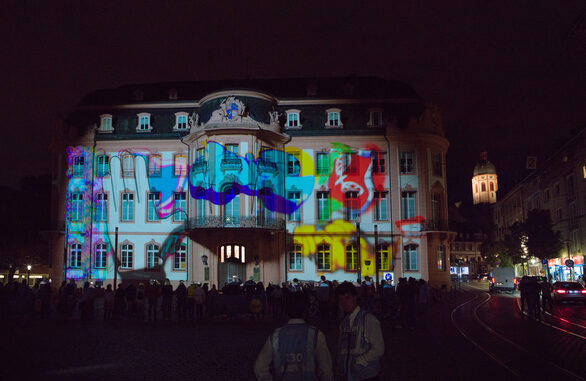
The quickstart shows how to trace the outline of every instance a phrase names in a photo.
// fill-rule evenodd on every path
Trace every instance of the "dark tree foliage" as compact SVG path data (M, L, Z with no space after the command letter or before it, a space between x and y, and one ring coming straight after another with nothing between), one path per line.
M562 249L562 245L561 236L559 231L553 231L551 221L549 210L535 209L528 212L528 216L523 225L523 231L527 238L526 244L529 254L540 259L549 259L557 257Z
M490 266L494 267L498 264L499 266L508 267L512 265L512 261L508 253L508 249L503 242L499 241L487 240L482 244L480 248L481 254L484 259Z

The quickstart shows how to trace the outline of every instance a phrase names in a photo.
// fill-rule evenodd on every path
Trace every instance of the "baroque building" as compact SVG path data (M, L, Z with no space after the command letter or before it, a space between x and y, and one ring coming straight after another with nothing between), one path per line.
M481 160L475 165L473 173L472 182L473 203L474 205L486 203L492 204L497 201L496 193L498 189L498 178L495 166L491 162L487 160L487 153L483 152L481 156Z
M445 163L448 146L438 108L421 100L414 90L400 82L367 77L217 81L123 86L117 89L95 91L84 98L62 128L53 164L54 170L55 219L63 232L54 254L53 279L71 278L104 282L161 280L207 282L221 286L235 279L252 279L275 283L293 279L318 280L321 275L341 281L370 276L378 280L410 276L429 280L431 285L449 284L449 241Z

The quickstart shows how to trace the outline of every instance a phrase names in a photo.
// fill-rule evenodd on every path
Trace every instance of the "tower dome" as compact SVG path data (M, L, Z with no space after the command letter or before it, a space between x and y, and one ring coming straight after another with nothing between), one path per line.
M498 189L498 180L496 168L491 162L487 160L487 152L482 152L480 161L475 165L473 173L472 181L473 205L484 203L494 203L497 201L496 196L496 192Z

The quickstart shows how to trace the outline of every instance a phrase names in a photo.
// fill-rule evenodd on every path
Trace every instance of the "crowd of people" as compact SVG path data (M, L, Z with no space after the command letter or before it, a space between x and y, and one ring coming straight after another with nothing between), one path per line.
M519 282L518 288L520 293L520 298L521 312L527 310L528 316L538 319L540 319L542 311L544 314L548 309L551 314L553 307L552 297L553 287L551 283L545 279L540 279L535 276L523 276Z

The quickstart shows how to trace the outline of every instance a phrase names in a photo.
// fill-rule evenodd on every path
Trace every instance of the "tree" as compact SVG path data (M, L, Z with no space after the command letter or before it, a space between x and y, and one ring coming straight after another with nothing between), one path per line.
M481 245L480 250L482 256L487 263L492 267L498 266L507 267L512 266L512 261L508 253L508 249L502 241L497 241L487 240Z
M531 255L540 259L545 260L557 257L562 249L561 235L559 231L553 231L551 221L549 210L535 209L528 212L528 216L523 225L524 233L526 237L526 246L528 251ZM547 269L549 278L551 278L548 265Z
M508 254L513 264L523 263L525 260L525 253L523 249L524 225L516 221L510 228L510 233L505 236L503 243L507 249Z

